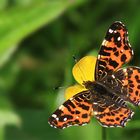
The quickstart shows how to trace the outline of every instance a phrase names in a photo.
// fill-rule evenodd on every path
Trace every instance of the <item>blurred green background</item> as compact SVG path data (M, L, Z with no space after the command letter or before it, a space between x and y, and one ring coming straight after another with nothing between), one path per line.
M93 119L89 125L81 127L72 127L62 130L51 128L48 124L48 118L52 113L64 100L64 89L68 86L74 84L75 82L72 76L71 70L74 64L74 61L72 57L74 55L79 59L88 54L97 55L98 50L108 28L114 21L122 21L128 27L130 42L134 50L135 54L133 59L129 65L135 65L140 66L140 46L139 48L140 40L140 15L139 0L108 0L104 1L100 0L0 0L0 140L71 140L102 140L102 128L93 117ZM125 128L110 128L106 129L106 134L107 140L140 140L140 110L138 107L133 109L136 111L135 115ZM65 87L59 90L55 90L53 88L59 86Z

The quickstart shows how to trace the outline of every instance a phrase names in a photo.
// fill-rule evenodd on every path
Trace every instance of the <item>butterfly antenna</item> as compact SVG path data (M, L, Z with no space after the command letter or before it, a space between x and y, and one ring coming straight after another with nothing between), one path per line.
M67 86L57 86L52 89L55 90L65 89L71 86L71 85Z
M73 55L73 58L76 64L78 62L77 57L76 59L75 55Z
M73 58L76 64L77 63L77 65L83 76L83 77L81 76L81 78L84 83L84 79L87 79L84 73L77 62L78 62L77 58L75 57L75 55L73 55ZM84 77L84 78L83 78Z
M57 86L53 88L53 90L57 90L61 87Z
M57 86L52 89L55 90L64 89L66 87Z

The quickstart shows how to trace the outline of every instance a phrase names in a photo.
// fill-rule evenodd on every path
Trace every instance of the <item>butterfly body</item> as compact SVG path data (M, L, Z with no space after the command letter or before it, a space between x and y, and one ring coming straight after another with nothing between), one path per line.
M102 126L107 127L124 127L128 121L132 118L134 112L128 107L126 102L129 102L136 106L140 105L140 68L138 67L132 66L124 68L120 68L126 63L129 62L134 54L129 42L128 37L128 33L125 25L120 22L114 22L107 31L105 38L102 43L100 51L99 51L95 69L94 78L95 76L95 81L83 81L84 91L78 93L69 99L60 106L52 115L49 119L49 123L52 127L65 129L64 128L75 125L84 125L90 122L91 116L94 116Z

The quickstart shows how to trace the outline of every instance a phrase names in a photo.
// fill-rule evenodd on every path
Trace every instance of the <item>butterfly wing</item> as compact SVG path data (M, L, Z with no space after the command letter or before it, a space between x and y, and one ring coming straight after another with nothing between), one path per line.
M127 100L134 104L135 105L140 105L140 68L138 67L134 67L135 66L131 67L128 67L123 69L123 68L120 69L114 74L115 78L116 79L121 83L123 91L123 92L122 96L123 94L126 98L126 100Z
M88 91L84 91L77 94L65 102L55 111L49 119L49 123L52 127L57 128L61 128L63 129L70 126L77 125L84 125L90 122L90 120L92 113L92 103L91 101L92 97L90 92Z
M130 46L128 39L128 33L126 27L120 22L114 22L110 27L107 32L104 40L103 40L101 48L99 52L98 57L96 64L95 77L96 80L100 80L101 79L105 76L110 73L110 74L114 71L115 71L119 68L125 63L126 63L132 58L133 52L133 51Z
M134 113L134 112L129 109L126 105L119 105L116 103L111 102L111 100L107 100L102 102L101 101L100 99L100 103L96 104L93 104L94 112L95 113L93 113L101 125L105 127L124 127L126 125L127 121L131 119Z

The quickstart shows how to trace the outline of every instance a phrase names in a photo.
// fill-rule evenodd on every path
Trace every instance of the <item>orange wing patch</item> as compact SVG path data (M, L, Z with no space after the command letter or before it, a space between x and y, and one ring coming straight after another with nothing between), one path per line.
M117 70L119 68L125 63L129 62L132 57L133 53L133 50L132 50L128 41L128 33L126 27L120 22L116 22L112 24L108 30L99 52L98 58L96 66L96 75L95 73L96 80L99 80L108 74L113 72Z
M91 94L89 91L84 91L77 94L65 102L55 111L49 119L49 123L52 127L57 128L63 129L67 127L69 127L75 125L84 125L90 122L90 119L92 115L93 109L92 111Z

